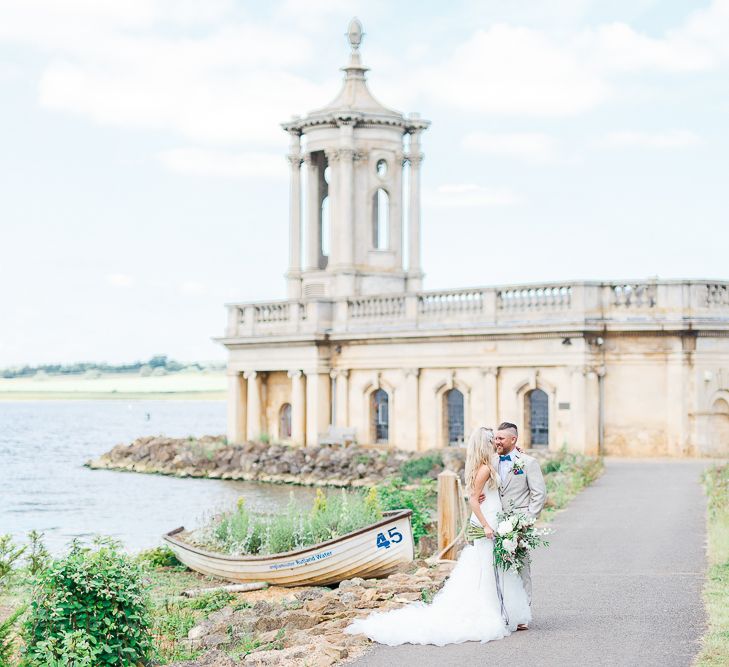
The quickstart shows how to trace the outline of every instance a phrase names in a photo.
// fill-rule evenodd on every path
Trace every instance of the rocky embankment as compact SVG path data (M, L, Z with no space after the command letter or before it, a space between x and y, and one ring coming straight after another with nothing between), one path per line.
M274 601L261 600L247 607L244 594L234 603L212 614L203 622L190 630L186 642L190 649L203 649L202 655L195 660L175 663L173 667L236 667L240 665L262 667L272 665L283 667L301 666L326 667L362 654L371 643L363 635L344 635L344 630L354 618L366 616L374 610L390 610L417 600L428 600L442 585L452 568L450 562L428 567L424 561L416 561L403 571L382 579L354 579L342 581L336 589L321 588L289 589L291 595Z
M371 449L353 445L348 446L330 445L307 447L295 447L279 444L249 442L242 445L228 445L222 436L180 439L157 436L139 438L130 444L120 444L97 459L87 462L88 467L170 475L181 477L199 477L323 486L369 486L401 473L402 465L417 459L432 459L433 465L428 475L434 477L445 468L460 473L464 466L465 451L461 448L442 449L437 453L409 452L392 449Z

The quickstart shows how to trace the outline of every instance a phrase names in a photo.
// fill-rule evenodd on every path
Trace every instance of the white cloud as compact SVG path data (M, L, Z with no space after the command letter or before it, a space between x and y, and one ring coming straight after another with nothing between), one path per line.
M596 147L609 148L631 148L654 149L679 149L695 147L701 145L702 140L696 133L686 130L673 130L664 132L652 133L646 132L624 131L611 132L596 142Z
M462 141L462 145L464 149L486 154L510 157L534 164L540 164L554 161L556 157L556 142L550 135L542 133L497 133L476 132L466 135Z
M451 58L441 65L423 73L423 85L429 95L441 103L477 113L517 114L531 116L560 116L577 114L593 108L605 101L610 95L610 86L597 72L583 65L575 55L540 31L497 24L488 30L478 30L464 43L455 50Z
M162 152L157 155L158 160L167 168L176 172L231 179L248 179L252 178L275 179L285 179L287 175L287 163L281 154L251 152L235 153L220 150L216 150L191 147L174 149Z
M591 60L595 67L603 71L620 71L633 72L651 70L670 72L686 72L706 69L711 65L712 57L704 45L674 32L659 40L639 33L625 23L614 23L602 26L593 31L583 32L577 39L578 49L583 52L585 58Z
M477 30L436 67L424 67L419 78L420 86L432 100L470 113L554 117L575 115L589 111L616 97L626 77L659 72L676 74L708 70L729 62L729 0L715 0L708 8L694 12L682 25L657 37L640 32L624 22L613 22L592 28L574 29L558 36L542 28L530 28L501 23L484 30Z
M133 286L134 282L134 278L128 274L118 273L108 274L106 277L107 282L111 285L117 288L129 288Z
M507 206L515 204L519 201L515 194L507 189L489 188L473 184L445 184L432 191L424 193L424 202L429 206L447 208L461 208Z
M231 64L229 69L222 63L205 65L198 63L185 68L185 62L170 54L166 57L150 56L149 62L93 63L77 64L69 60L52 62L42 76L39 86L41 104L47 107L87 116L98 124L163 129L197 141L221 143L241 142L270 143L285 142L285 136L278 124L290 117L292 111L303 111L331 95L336 86L318 86L295 74L259 65L242 67Z

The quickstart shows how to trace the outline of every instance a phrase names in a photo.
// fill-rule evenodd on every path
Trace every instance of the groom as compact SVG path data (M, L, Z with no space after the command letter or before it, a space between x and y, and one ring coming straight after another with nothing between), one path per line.
M501 480L500 491L504 511L519 510L537 518L543 508L546 498L546 485L538 461L516 449L518 434L517 426L509 422L502 422L495 433L494 444L498 457L498 461L494 460ZM527 595L531 604L532 588L529 557L526 561L520 573ZM521 630L527 630L527 625L517 627Z

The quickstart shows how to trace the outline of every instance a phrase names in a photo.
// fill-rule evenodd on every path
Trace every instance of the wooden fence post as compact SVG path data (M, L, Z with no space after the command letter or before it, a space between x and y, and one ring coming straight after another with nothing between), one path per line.
M462 500L459 496L458 487L458 476L454 472L446 470L438 475L438 498L437 502L438 524L438 553L456 540L458 520L461 514L461 506ZM455 545L440 556L445 560L454 560L456 555Z

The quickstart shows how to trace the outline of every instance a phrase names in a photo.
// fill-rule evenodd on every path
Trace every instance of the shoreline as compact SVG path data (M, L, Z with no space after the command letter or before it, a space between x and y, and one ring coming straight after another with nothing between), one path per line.
M240 445L229 445L224 436L206 436L199 438L171 438L163 436L145 436L127 444L120 444L97 458L84 463L86 468L164 475L168 476L268 483L315 487L356 488L369 487L401 474L402 466L422 459L422 475L433 478L445 468L461 474L465 460L465 451L458 449L440 452L412 452L400 450L377 450L355 445L345 447L323 445L303 448L277 443L250 442Z
M223 401L227 398L224 391L191 390L186 391L126 392L57 392L49 391L34 392L30 391L0 392L0 402L25 401L110 400L197 400Z

